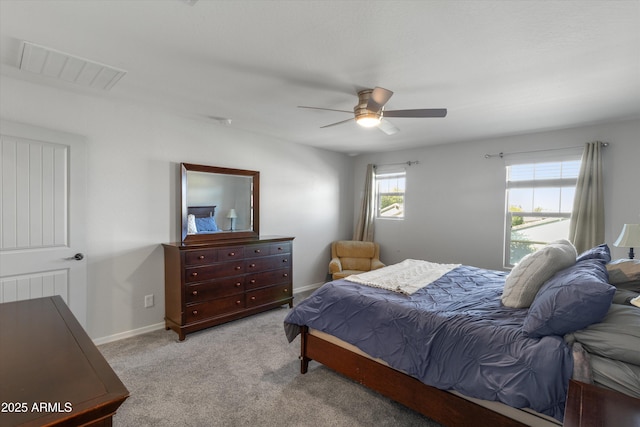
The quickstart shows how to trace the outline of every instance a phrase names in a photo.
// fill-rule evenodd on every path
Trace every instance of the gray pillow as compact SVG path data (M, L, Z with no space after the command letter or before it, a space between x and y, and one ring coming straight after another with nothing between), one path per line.
M632 306L613 304L602 322L593 324L587 328L574 332L573 336L590 353L633 364L640 365L640 320L640 309Z
M617 288L613 298L613 304L628 305L632 305L629 300L640 296L640 292L624 289ZM638 315L640 318L640 310L638 310Z
M611 262L606 265L607 270L609 274L609 282L615 285L640 280L640 259L619 259Z
M530 306L542 285L557 272L575 264L577 255L575 247L567 240L559 240L549 244L536 252L527 255L515 266L507 277L501 299L503 304L508 307L519 308L525 308Z
M640 366L608 358L595 355L590 355L590 362L593 374L593 384L620 391L633 397L640 398Z

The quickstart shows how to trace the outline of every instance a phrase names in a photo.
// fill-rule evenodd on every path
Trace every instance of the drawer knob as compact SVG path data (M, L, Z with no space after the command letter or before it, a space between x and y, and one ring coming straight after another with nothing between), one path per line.
M235 269L236 270L241 270L241 267L240 266L236 266Z
M283 277L286 277L284 278L288 277L288 273L283 273Z
M227 255L231 256L235 256L235 252L231 252Z
M194 277L195 277L199 274L197 272L193 272L190 274Z
M206 258L205 257L204 255L203 255L201 255L197 258L201 260Z
M240 305L241 303L240 299L239 301L238 299L236 302L237 305Z
M288 291L289 290L285 288L283 291L283 293L287 293Z
M254 264L253 262L251 265L250 263L250 268L255 268L256 266L255 262Z
M250 282L251 284L255 284L256 282L256 280L255 279L251 279Z
M286 263L288 262L288 259L282 259L284 260L281 262Z
M278 247L277 249L278 251L282 251L284 249L282 247Z
M197 310L193 310L192 313L193 315L197 315L198 313L198 311Z
M240 287L241 285L240 281L239 283L238 281L235 285L235 287Z
M259 254L260 252L261 254L261 250L260 249L256 249L254 252Z
M193 296L197 296L198 295L198 291L196 290L195 289L192 293Z
M256 297L255 296L251 296L250 299L250 300L255 301L256 299Z

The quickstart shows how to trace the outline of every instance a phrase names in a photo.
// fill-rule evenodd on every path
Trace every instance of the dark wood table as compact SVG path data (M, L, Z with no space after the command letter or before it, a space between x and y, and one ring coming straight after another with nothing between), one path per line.
M567 403L563 426L568 427L640 427L640 400L622 393L585 383L570 380Z
M128 391L78 322L60 296L48 297L0 304L0 410L0 426L112 426L112 416L129 395Z

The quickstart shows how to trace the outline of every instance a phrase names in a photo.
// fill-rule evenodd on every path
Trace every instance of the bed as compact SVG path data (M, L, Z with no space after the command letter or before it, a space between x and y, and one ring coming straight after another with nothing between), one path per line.
M569 380L575 378L616 389L637 398L640 394L640 370L636 360L640 346L640 310L626 303L635 293L627 294L608 283L609 251L605 244L579 255L574 253L570 265L555 266L556 270L543 279L528 307L507 307L502 301L509 278L508 273L461 265L452 266L438 277L407 293L375 284L342 279L327 283L295 307L285 319L285 331L290 342L301 334L301 372L306 373L310 361L314 360L445 425L489 425L496 426L529 425L552 426L562 424ZM632 324L615 337L621 323ZM593 343L606 342L604 353ZM617 352L605 352L613 346L624 347Z
M192 234L213 233L221 231L215 221L215 215L216 205L210 206L191 206L187 207L187 234Z

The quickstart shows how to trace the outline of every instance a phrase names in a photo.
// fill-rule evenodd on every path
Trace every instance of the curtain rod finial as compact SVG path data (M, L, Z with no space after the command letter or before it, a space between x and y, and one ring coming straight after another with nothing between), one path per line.
M494 157L498 157L503 158L505 153L501 152L497 154L486 154L485 153L484 158L487 159Z

